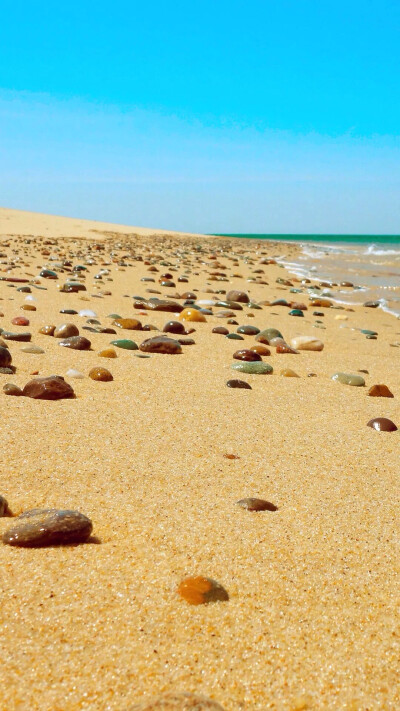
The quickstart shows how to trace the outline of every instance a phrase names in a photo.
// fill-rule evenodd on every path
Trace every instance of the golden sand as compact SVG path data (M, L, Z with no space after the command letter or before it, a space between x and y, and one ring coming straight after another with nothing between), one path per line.
M98 542L72 547L25 549L0 545L1 567L0 711L128 711L134 704L170 691L190 691L216 700L226 711L370 710L400 708L399 543L399 432L379 433L365 425L373 417L389 417L400 427L399 349L389 346L400 339L400 322L379 310L357 307L352 311L323 308L325 330L315 329L311 306L303 318L290 317L285 306L237 311L237 323L279 328L288 342L296 335L316 336L324 342L324 351L265 356L274 369L272 376L243 375L230 370L234 350L255 345L254 337L235 342L210 332L227 321L208 315L206 323L195 323L194 346L183 346L183 355L155 355L142 359L120 348L112 361L96 355L115 338L131 338L139 343L158 332L119 331L116 336L81 330L87 319L59 314L61 308L94 309L102 325L111 325L111 312L161 327L175 315L148 311L141 316L129 297L157 288L164 296L198 288L198 298L213 298L206 289L246 289L255 301L291 298L309 304L307 294L291 294L275 280L289 274L277 265L264 265L266 286L246 281L263 256L296 252L296 246L144 234L133 228L120 228L47 217L1 211L0 248L8 257L26 254L25 263L10 274L28 278L54 263L40 253L45 243L53 256L75 254L73 264L81 263L91 243L103 241L105 251L92 251L97 264L89 267L86 293L61 294L56 286L69 274L59 274L58 282L40 279L47 292L31 288L37 311L21 311L26 295L0 281L0 325L6 330L32 331L32 342L46 350L42 356L20 352L21 343L9 342L17 373L0 377L23 387L34 372L63 375L76 391L76 399L52 402L2 395L2 473L0 490L15 515L34 507L75 508L91 518ZM228 592L230 601L191 606L176 593L181 580L195 575L216 579ZM92 343L92 351L75 351L59 347L58 339L37 333L41 325L73 322ZM366 368L366 388L346 387L330 380L335 371L355 372ZM235 503L246 496L266 499L278 507L277 512L250 513ZM162 258L178 266L173 274L177 289L162 288L158 283ZM152 274L145 263L126 258L129 267L119 267L114 255L142 254L160 270ZM210 281L214 252L225 266L229 282ZM367 397L368 386L384 382L394 394L394 399ZM109 367L113 382L94 382L87 375L94 366ZM225 386L231 376L250 381L253 390L232 390ZM177 248L186 253L189 283L177 283L186 266L177 260ZM26 314L30 327L11 327L11 318ZM352 328L378 330L378 340L369 340ZM82 381L64 376L71 366L86 375ZM93 278L103 267L111 271L100 286ZM278 373L288 366L301 377L285 378ZM241 267L230 267L232 250L237 251ZM0 518L0 534L8 528L13 519ZM197 245L207 245L202 258L195 261ZM113 293L101 299L91 295L106 290ZM152 275L156 284L139 281Z

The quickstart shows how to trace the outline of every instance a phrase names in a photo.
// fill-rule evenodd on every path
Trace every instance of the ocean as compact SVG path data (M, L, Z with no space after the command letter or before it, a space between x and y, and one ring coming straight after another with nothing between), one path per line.
M315 295L323 295L340 304L361 305L367 301L378 301L383 310L400 318L400 235L315 235L239 234L224 235L225 236L258 241L269 240L282 243L282 248L275 254L271 254L292 273L303 279L309 279L317 283L321 281L329 282L330 286L318 291ZM289 242L297 242L302 250L294 262L285 252L285 245ZM346 281L352 283L355 288L341 287L340 283ZM308 293L313 294L312 284L306 286Z

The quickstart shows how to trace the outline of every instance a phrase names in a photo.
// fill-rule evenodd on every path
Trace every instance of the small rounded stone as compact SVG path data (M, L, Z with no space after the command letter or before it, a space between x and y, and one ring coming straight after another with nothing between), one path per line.
M2 539L4 544L23 547L40 547L56 545L65 545L81 543L88 539L92 531L92 523L89 518L77 511L49 509L33 509L22 514L16 519L11 527L3 535Z
M55 328L53 336L57 338L68 338L79 335L79 329L74 324L70 323L65 323Z
M387 386L383 384L376 384L371 387L368 392L369 397L370 396L377 397L382 397L393 398L394 396L393 394Z
M383 431L388 432L393 431L397 431L398 429L394 422L387 418L378 417L370 420L366 425L378 431Z
M244 361L251 362L262 361L261 355L249 349L242 349L234 352L233 357L234 359Z
M12 361L12 356L8 348L0 346L0 367L9 367Z
M231 369L250 374L271 374L273 371L273 367L267 363L259 362L240 362L231 364Z
M245 381L238 379L231 379L227 381L226 385L231 388L246 389L252 389L251 385Z
M302 310L298 309L293 309L289 311L289 315L292 316L300 317L304 317L304 314Z
M28 318L20 316L13 318L11 322L14 325L24 326L28 326L30 322Z
M25 304L21 306L22 311L23 310L32 311L36 311L37 309L35 305L31 304Z
M351 386L361 387L365 385L365 381L363 377L358 375L339 372L333 375L331 379L337 382Z
M23 390L16 385L11 383L7 383L3 386L3 390L6 395L15 396L19 396L23 395Z
M97 354L101 357L110 358L117 358L117 354L115 350L112 348L107 348L102 350Z
M244 326L239 326L237 329L237 333L238 333L251 336L255 336L259 334L260 333L260 329L254 326L246 325L242 325Z
M140 346L140 350L144 352L156 353L173 354L177 354L182 353L182 347L178 341L170 338L166 336L158 336L145 340Z
M194 308L185 308L180 312L179 317L180 321L199 322L206 322L205 316L201 312Z
M278 507L271 503L265 500L257 498L253 498L245 498L238 501L237 504L243 508L250 511L273 511L271 512L277 511Z
M291 340L292 347L298 350L318 351L322 351L325 345L319 340L311 336L297 336Z
M64 377L54 375L52 376L37 378L30 380L23 389L23 395L32 398L36 399L55 400L75 397L74 391L70 385L64 381Z
M250 301L250 299L246 292L237 290L232 290L230 291L229 291L226 297L227 301L230 302L230 301L238 303L243 303L248 304Z
M281 333L278 329L272 328L267 328L260 332L255 338L256 341L269 345L272 339L277 338L284 339Z
M5 517L3 516L7 515L8 509L8 503L6 499L2 496L0 494L0 517Z
M93 380L97 381L108 382L113 381L113 377L110 371L104 368L100 367L93 367L89 373L89 377Z
M46 335L53 336L55 331L56 327L55 325L44 325L39 329L39 333Z
M229 334L229 330L225 327L221 326L217 326L212 329L212 333L220 334L223 335L227 335Z
M180 321L168 321L164 326L162 330L166 333L171 333L183 335L186 333L184 324L179 322Z
M298 378L299 376L296 372L291 369L287 369L287 368L281 370L280 375L286 377L293 377Z
M134 341L127 339L118 339L111 341L111 345L127 350L138 350L138 346Z
M122 329L131 330L142 330L142 325L140 321L136 319L130 318L118 318L113 320L112 324Z
M193 605L196 605L219 601L225 601L229 600L229 596L226 590L219 583L212 579L201 576L185 578L180 584L177 591L179 595L189 603Z
M271 353L270 349L268 349L265 345L261 344L257 344L255 345L250 347L250 350L253 351L261 356L269 356Z
M91 341L85 337L81 336L73 336L68 338L64 338L58 345L64 347L74 350L89 350L91 347Z
M33 354L42 354L46 352L40 347L33 344L28 344L30 345L24 346L20 349L22 353L23 352Z
M285 343L279 343L276 347L276 353L279 354L297 354L300 352L299 351L291 347Z

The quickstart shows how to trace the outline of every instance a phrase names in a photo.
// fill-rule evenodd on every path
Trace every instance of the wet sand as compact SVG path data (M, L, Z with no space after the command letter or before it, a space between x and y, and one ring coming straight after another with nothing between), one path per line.
M85 282L88 291L69 295L57 289L71 274L58 272L58 280L39 279L46 291L31 288L37 311L21 310L27 296L0 280L1 328L32 333L32 342L46 350L41 356L21 352L22 343L8 341L16 373L0 377L22 387L37 370L39 375L61 374L74 387L76 399L52 402L0 395L3 405L1 492L15 515L35 507L78 509L93 521L95 540L79 546L26 549L0 545L1 569L0 709L11 711L128 711L136 703L169 691L192 691L217 700L226 711L329 709L399 709L399 512L398 461L399 432L377 432L365 425L373 417L390 417L399 427L399 349L389 344L400 341L400 321L378 309L313 309L306 293L294 294L275 279L290 277L278 264L260 265L261 259L282 253L282 245L157 233L75 221L76 233L64 218L8 214L10 220L0 220L1 275L32 279L43 266L54 268L53 256L81 265L92 255ZM230 369L233 351L256 344L253 337L232 341L211 331L228 320L206 315L206 323L193 323L195 345L184 346L182 355L153 354L145 360L119 348L116 360L96 355L115 338L130 338L139 343L158 332L120 331L115 335L82 331L86 318L59 314L61 309L94 309L102 326L111 326L111 312L159 327L178 315L134 309L132 295L149 297L148 288L161 292L160 299L195 290L199 299L214 298L208 290L246 290L255 302L283 298L307 304L304 318L290 316L287 306L244 307L235 313L237 323L279 328L287 341L299 334L322 339L324 351L264 356L274 369L272 376L236 374ZM230 601L192 607L176 593L183 577L201 574L217 580L228 592ZM57 339L37 333L41 325L73 322L92 343L91 352L60 348ZM277 505L277 512L250 513L235 504L243 497L260 497ZM365 369L366 388L348 387L331 381L336 371L355 373ZM96 364L111 370L113 382L94 382L86 376ZM394 394L394 399L367 397L369 386L384 382ZM230 377L241 377L252 385L252 391L226 388ZM172 273L176 288L161 287L157 280L165 272ZM325 330L314 327L313 310L322 311ZM11 326L12 317L28 316L30 327ZM378 331L378 340L369 340L353 327ZM84 373L84 380L70 379L64 374L72 367ZM281 377L282 368L293 368L300 378ZM228 281L210 279L211 271L225 272ZM24 256L23 263L8 271L10 259ZM10 526L12 518L0 518L0 534ZM102 268L110 271L102 280L93 279ZM267 281L268 285L246 281L251 276ZM298 246L290 245L287 253L294 258ZM188 269L187 284L176 281ZM240 266L230 266L234 250ZM160 272L147 271L153 262Z

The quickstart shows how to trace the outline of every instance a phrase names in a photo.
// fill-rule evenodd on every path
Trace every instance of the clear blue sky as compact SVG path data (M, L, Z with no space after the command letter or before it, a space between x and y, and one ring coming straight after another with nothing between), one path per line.
M133 224L207 232L400 232L400 3L386 0L342 1L312 0L220 0L196 2L79 2L17 1L3 5L0 32L0 205Z

